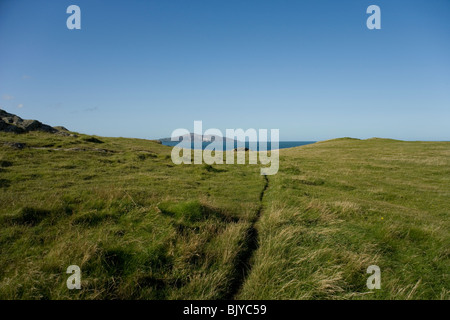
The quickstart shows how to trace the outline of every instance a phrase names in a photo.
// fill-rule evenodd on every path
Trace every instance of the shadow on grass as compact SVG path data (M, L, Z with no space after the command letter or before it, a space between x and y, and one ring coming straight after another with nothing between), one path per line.
M167 202L159 204L158 207L162 214L175 218L179 222L188 224L202 221L213 218L216 218L224 222L236 222L240 219L224 214L222 211L207 205L202 204L198 201L188 201L177 203Z
M11 181L6 179L0 179L0 188L7 188L11 185Z

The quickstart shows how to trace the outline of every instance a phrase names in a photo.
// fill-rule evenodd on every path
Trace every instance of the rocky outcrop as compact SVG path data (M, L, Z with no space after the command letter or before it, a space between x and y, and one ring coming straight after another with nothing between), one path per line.
M52 127L58 130L59 131L64 131L68 132L69 130L66 128L62 126L54 126L56 127Z
M4 146L12 147L10 148L17 149L23 149L27 146L26 145L25 143L15 142L6 142L5 141Z
M35 120L25 120L21 118L16 115L12 114L0 109L0 131L7 132L20 133L24 133L32 131L39 131L53 133L59 133L59 130L48 125L44 124L39 121Z
M24 130L16 126L10 124L4 121L4 120L0 118L0 131L7 132L19 133L23 133L24 131Z

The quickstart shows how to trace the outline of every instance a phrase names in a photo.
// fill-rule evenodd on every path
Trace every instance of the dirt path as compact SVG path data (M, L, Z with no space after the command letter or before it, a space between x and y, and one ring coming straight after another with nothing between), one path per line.
M237 258L236 269L236 273L235 278L228 293L225 295L225 299L235 299L240 292L247 278L251 271L251 259L258 248L259 245L258 240L258 233L256 225L260 218L263 210L263 201L264 195L269 185L269 181L266 175L264 175L265 183L263 189L260 194L260 204L257 212L255 217L250 226L247 230L246 243L243 250L240 253Z

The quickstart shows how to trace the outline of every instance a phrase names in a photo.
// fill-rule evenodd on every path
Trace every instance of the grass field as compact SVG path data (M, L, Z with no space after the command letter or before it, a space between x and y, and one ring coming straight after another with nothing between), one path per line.
M280 173L270 178L270 184L264 202L266 209L258 226L260 237L260 247L256 253L252 271L239 298L249 299L449 299L450 245L449 231L450 227L449 211L450 207L450 142L405 142L383 139L371 139L362 141L354 139L336 139L298 148L282 150ZM371 265L378 265L381 270L381 290L368 290L366 286L366 268Z
M256 165L174 165L170 157L171 149L156 142L136 139L94 137L83 135L68 137L33 132L21 135L0 132L0 299L221 299L228 298L251 299L450 299L449 262L450 142L405 142L381 139L338 139L280 151L280 173L264 179ZM80 266L82 273L82 290L67 290L65 269L72 264ZM381 290L368 290L366 268L373 263L381 268ZM12 142L26 144L19 150Z

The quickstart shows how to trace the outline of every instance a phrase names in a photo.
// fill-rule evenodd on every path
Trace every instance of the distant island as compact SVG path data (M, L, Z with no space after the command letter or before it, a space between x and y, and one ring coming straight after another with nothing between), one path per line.
M157 139L163 143L166 142L176 142L185 141L189 139L192 142L197 141L206 142L210 142L217 141L221 139L223 139L224 144L227 141L236 143L238 140L220 136L216 135L201 135L193 133L190 133L190 138L188 134L176 137L173 141L171 137Z
M254 147L248 140L244 142L236 139L233 139L216 135L201 135L193 133L190 133L190 140L188 140L189 136L188 134L176 137L174 141L170 138L163 138L158 140L161 144L172 147L177 146L181 146L185 148L189 148L194 149L200 148L205 149L211 142L223 140L223 151L235 149L236 150L240 149L249 150L259 151L259 146ZM277 149L282 149L296 147L314 143L317 141L279 141ZM272 143L269 141L267 144L268 151L272 149ZM194 142L201 142L201 146L196 146Z

